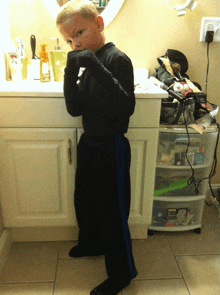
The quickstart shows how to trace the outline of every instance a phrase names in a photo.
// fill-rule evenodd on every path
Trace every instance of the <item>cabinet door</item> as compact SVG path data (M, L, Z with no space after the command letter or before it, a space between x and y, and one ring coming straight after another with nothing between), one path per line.
M131 166L130 170L131 186L131 207L130 211L129 222L131 233L131 237L134 239L142 239L147 238L148 227L151 223L152 209L153 198L154 192L155 172L157 151L158 137L158 128L148 128L128 128L128 133L124 135L129 139L131 148Z
M131 150L131 166L130 170L131 186L131 206L129 220L129 225L131 233L131 237L134 239L142 239L147 238L148 227L151 223L152 210L154 190L155 176L156 158L157 154L158 134L159 132L157 128L129 128L128 133L124 135L129 139ZM77 140L78 142L83 132L83 129L78 129L77 136Z
M0 148L1 162L0 179L2 208L5 227L57 226L76 225L76 221L73 201L74 187L74 181L76 158L76 129L70 128L48 128L44 129L32 128L6 128L0 129L0 140L1 144ZM69 157L73 157L71 163Z

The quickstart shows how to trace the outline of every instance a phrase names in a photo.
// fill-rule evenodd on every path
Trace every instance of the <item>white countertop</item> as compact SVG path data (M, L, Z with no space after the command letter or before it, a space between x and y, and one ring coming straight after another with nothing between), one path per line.
M64 98L63 91L63 82L46 82L42 83L38 81L23 80L19 82L0 81L0 97L40 97L59 97ZM139 85L135 89L135 98L151 98L160 99L168 97L168 93L156 86L152 84L152 83L149 79L145 84Z

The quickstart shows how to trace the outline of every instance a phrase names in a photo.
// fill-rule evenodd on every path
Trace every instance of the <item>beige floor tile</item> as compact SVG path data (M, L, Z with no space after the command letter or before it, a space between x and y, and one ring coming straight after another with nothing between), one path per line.
M206 255L204 256L177 256L177 261L183 275L185 281L189 289L191 295L216 295L220 294L220 255Z
M59 254L59 259L63 260L64 259L72 259L68 254L71 248L77 245L79 243L76 241L71 241L69 242L62 242L60 243Z
M137 270L138 270L138 275L135 280L146 279L164 279L175 278L177 279L182 277L177 264L169 246L167 239L163 237L152 236L147 238L146 240L132 240L134 258Z
M44 242L46 243L38 242L34 243L15 243L13 244L1 276L0 282L7 283L30 282L53 282L55 279L56 268L58 256L59 246L60 244L56 242Z
M12 247L11 247L9 255L21 255L29 257L30 256L37 256L46 255L48 258L57 259L57 257L60 245L61 242L15 242L17 243L13 243Z
M104 258L99 257L97 258L74 258L66 260L59 260L58 265L54 295L85 295L90 294L90 291L105 280L107 277L106 273L105 268Z
M53 295L53 290L54 284L52 283L41 283L43 284L37 283L28 283L24 284L0 284L0 294L3 295L48 295Z
M167 279L168 280L154 280L136 281L132 281L130 285L122 291L122 295L174 295L189 295L189 293L183 280L179 279L175 279L171 280Z
M214 237L209 228L205 227L207 228L203 228L202 232L199 234L192 232L184 232L171 236L171 234L168 238L170 244L173 251L175 255L192 255L213 254L219 254L220 252L220 240Z

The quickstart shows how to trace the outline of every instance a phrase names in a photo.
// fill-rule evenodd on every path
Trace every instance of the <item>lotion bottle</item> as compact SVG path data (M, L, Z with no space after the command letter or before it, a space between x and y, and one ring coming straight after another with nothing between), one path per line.
M43 82L49 82L51 81L50 72L50 68L48 54L46 51L45 46L46 48L46 44L41 44L40 61L40 81Z
M55 50L50 51L51 55L51 60L53 71L54 81L63 81L64 75L64 70L66 66L67 55L66 52L67 51L61 50L61 46L59 44L59 38L57 37L55 38L50 38L52 39L56 39L57 41L57 45L55 46Z

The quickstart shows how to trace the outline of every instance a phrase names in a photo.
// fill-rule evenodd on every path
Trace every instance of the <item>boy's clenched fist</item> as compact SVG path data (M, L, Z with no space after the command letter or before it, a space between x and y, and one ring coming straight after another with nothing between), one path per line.
M71 51L68 53L67 60L67 67L82 67L87 68L92 66L92 64L96 61L97 63L97 58L92 50L86 50L80 51L82 50L77 50L75 51Z

